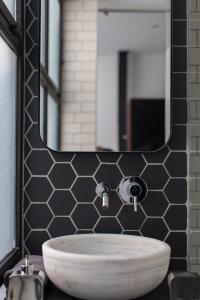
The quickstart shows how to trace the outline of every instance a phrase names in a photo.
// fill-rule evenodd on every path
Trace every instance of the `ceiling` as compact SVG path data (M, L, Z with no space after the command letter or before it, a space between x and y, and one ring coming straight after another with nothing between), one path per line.
M131 51L137 53L149 54L164 53L166 45L166 32L165 28L166 24L166 17L165 13L110 13L107 15L103 13L98 13L98 49L99 55L111 54L117 51Z
M142 10L146 10L161 11L159 10L165 11L170 9L171 4L171 0L99 0L99 8L102 9L125 9Z

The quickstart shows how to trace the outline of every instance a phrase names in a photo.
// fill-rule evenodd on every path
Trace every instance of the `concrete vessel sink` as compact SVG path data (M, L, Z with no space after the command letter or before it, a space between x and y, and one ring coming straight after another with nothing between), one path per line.
M166 276L168 269L170 257L170 247L165 243L158 240L142 237L125 235L105 234L80 234L82 235L65 236L49 240L43 244L43 254L45 270L50 279L59 289L68 294L81 299L96 300L125 300L137 298L146 294L158 286Z

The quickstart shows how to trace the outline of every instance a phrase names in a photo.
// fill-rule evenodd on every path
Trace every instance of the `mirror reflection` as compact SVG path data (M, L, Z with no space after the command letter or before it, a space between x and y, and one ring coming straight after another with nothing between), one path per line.
M154 151L164 146L170 137L171 85L171 13L170 0L48 0L41 0L41 51L40 58L41 62L40 91L40 133L43 140L50 149L61 151Z

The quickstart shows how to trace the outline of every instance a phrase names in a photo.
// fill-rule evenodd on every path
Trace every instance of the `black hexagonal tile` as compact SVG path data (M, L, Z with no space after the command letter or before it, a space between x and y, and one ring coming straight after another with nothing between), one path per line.
M27 81L27 85L28 84L30 89L32 93L35 97L37 96L38 80L38 75L37 70L34 70L31 74L31 75Z
M109 152L102 152L97 154L99 159L102 163L116 163L119 159L120 155L119 153Z
M187 156L185 152L171 152L171 153L166 162L165 161L165 165L169 173L172 177L186 177L187 175Z
M52 195L49 201L49 205L51 208L55 216L61 216L70 215L72 211L76 204L76 202L71 192L69 191L62 191L56 190Z
M24 158L26 159L28 155L29 155L31 151L31 146L30 148L28 141L27 143L27 139L25 139L24 152Z
M33 68L30 62L27 60L25 67L25 77L28 78L29 78L29 75L30 77L33 71Z
M32 39L31 39L29 34L26 34L25 43L25 49L27 54L31 49L33 47L33 43ZM27 16L27 11L26 14ZM27 64L27 59L26 62ZM26 17L25 19L27 19Z
M98 222L94 229L95 233L113 233L120 234L122 231L122 229L116 218L112 217L101 217Z
M47 178L43 177L32 177L28 184L27 183L26 191L31 201L36 202L46 202L51 194L53 190L53 189L50 183Z
M80 230L82 229L78 230L77 229L76 234L89 234L94 233L93 230Z
M164 190L165 194L168 199L169 202L173 204L185 204L187 201L187 183L186 179L170 179L170 180Z
M49 208L46 204L32 204L29 208L25 216L29 224L32 229L43 229L47 228L53 216Z
M169 204L163 192L155 191L149 191L145 200L141 202L141 204L147 216L159 216L161 217L165 212Z
M186 257L187 255L187 238L186 233L182 232L171 232L168 237L167 236L166 243L168 243L171 247L171 256L174 257Z
M47 175L49 171L53 164L53 161L48 151L46 150L35 150L31 152L26 162L27 165L32 175Z
M65 163L67 162L71 162L73 158L75 155L74 153L68 152L69 153L65 152L51 151L51 154L56 162L61 162Z
M169 148L166 146L161 149L157 151L149 153L144 153L144 156L148 163L163 163L165 159L166 159L169 152Z
M25 132L27 132L27 131L30 127L32 123L32 121L29 116L27 112L25 112Z
M27 248L28 249L30 254L35 255L42 255L42 244L49 239L50 239L50 237L46 231L42 230L40 231L32 231L28 237L25 244Z
M74 181L76 177L75 173L72 168L70 164L59 163L58 165L58 163L54 165L50 173L49 174L49 178L53 185L56 189L69 189Z
M142 156L141 154L131 153L126 153L128 154L123 154L119 162L119 166L124 176L139 176L143 170L146 165L145 161Z
M122 178L122 175L117 166L118 165L114 165L102 164L95 175L95 177L98 183L104 182L110 185L111 187L111 189L113 189L117 188Z
M31 50L29 53L28 57L31 62L32 66L33 64L34 69L37 69L38 67L38 47L36 44Z
M140 231L134 230L124 230L123 233L125 235L141 236L141 235Z
M30 204L30 201L25 191L24 196L23 206L23 210L25 213Z
M169 178L169 177L165 169L162 165L148 165L144 172L143 172L142 177L146 182L149 190L162 190L167 182Z
M72 214L72 218L78 229L93 229L93 228L97 221L99 217L99 216L95 208L92 204L78 204Z
M29 29L29 32L32 38L32 40L33 38L35 43L39 42L38 41L37 39L39 39L39 31L38 20L36 19L35 18L31 25Z
M34 148L40 149L44 148L44 145L40 137L38 128L38 124L33 124L28 131L26 135L27 138L29 142L33 149Z
M170 149L175 150L186 150L186 140L187 129L185 125L174 125L172 128L172 135L170 139L168 144L170 148Z
M164 217L165 220L171 230L186 230L187 226L187 209L185 205L171 205L168 209Z
M163 218L147 218L141 229L142 234L147 237L155 238L160 240L164 240L166 236L168 233L168 229L162 219Z
M26 184L29 180L31 177L31 175L29 171L25 165L24 166L24 185L26 185Z
M75 233L76 229L73 224L69 217L55 217L50 225L48 229L48 231L52 238L58 237L60 236L71 235Z
M37 97L33 97L32 101L29 104L26 110L31 118L32 121L34 122L38 122L38 99Z
M24 227L23 225L24 231L24 241L30 233L31 231L30 225L28 224L25 218L24 218L23 222L24 220Z
M122 205L123 205L121 200L118 195L117 192L112 192L109 198L109 207L106 209L102 207L102 198L98 197L95 201L95 205L101 216L116 216L118 212Z
M75 182L72 188L72 191L75 197L78 202L91 202L95 199L96 195L95 188L96 190L96 184L93 178L91 177L79 177Z
M99 161L95 153L79 153L78 155L77 153L72 162L72 163L76 171L79 176L83 175L88 176L92 176L99 165Z
M170 259L169 272L174 272L174 270L179 271L187 271L187 261L186 259L182 259L178 258L179 259L172 259L174 258Z
M134 211L134 209L133 205L124 205L119 214L118 217L117 217L124 230L139 230L145 219L145 216L143 212L139 206L137 212Z
M28 6L26 8L25 20L25 24L26 28L28 28L33 20L33 16L31 11L30 10Z

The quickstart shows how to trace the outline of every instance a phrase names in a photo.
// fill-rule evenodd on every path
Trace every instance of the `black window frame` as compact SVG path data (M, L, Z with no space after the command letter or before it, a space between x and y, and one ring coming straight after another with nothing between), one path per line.
M60 56L59 61L60 59L59 68L59 87L57 87L55 83L53 81L48 73L49 57L49 1L51 0L40 0L40 36L41 34L41 1L45 1L45 42L45 67L41 62L41 58L40 61L40 84L41 86L44 90L44 112L43 125L42 123L43 129L43 135L42 139L44 144L48 146L47 135L48 137L48 125L47 127L48 119L48 95L51 95L54 100L58 105L58 113L60 116L61 110L61 74L62 52L62 9L63 5L62 4L62 0L59 0L60 6L60 17L61 15L60 22ZM60 141L61 143L60 135L61 129L60 131L61 125L60 118L58 118L58 122L57 126L58 130L57 135L57 139L58 151L60 148ZM39 105L39 116L41 112ZM42 45L41 42L41 35L40 38L40 45ZM41 57L41 50L40 52L40 59Z
M17 263L22 256L23 251L22 246L23 232L22 211L23 207L22 203L23 195L23 147L24 143L23 139L24 117L23 119L24 105L24 34L23 30L24 26L24 0L16 0L16 19L11 13L2 0L0 0L0 35L17 56L17 80L16 103L16 172L15 191L16 189L15 198L15 207L16 211L15 218L15 229L16 233L15 238L15 248L3 258L0 262L0 287L3 282L3 274L10 268Z

